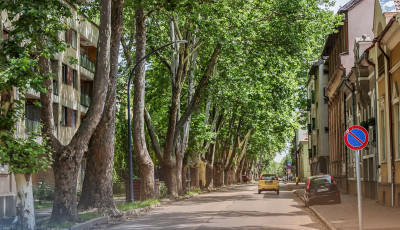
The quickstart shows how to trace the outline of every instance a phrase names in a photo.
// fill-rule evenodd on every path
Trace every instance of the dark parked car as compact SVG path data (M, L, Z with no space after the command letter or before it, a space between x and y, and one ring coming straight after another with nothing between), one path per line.
M341 204L341 199L339 189L332 176L327 174L323 174L325 175L320 175L316 176L308 177L306 181L306 189L305 193L306 205L313 205L320 202L328 202L333 201L334 203Z
M246 183L250 180L249 179L246 175L242 175L242 181Z

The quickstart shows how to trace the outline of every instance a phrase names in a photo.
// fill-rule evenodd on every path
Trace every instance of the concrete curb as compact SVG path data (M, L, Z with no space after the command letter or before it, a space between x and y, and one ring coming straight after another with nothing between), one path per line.
M82 223L77 224L71 227L70 230L80 230L89 229L95 226L95 225L107 223L109 219L108 215L103 217L100 217L93 219L87 221Z
M308 206L309 209L319 218L321 222L325 224L327 228L328 227L331 230L339 230L333 226L326 218L321 215L319 211L314 208L315 207ZM305 198L299 194L296 190L293 190L294 192L304 203L305 205Z
M137 209L133 209L125 211L123 211L123 215L124 217L131 216L137 216L141 214L146 213L152 210L157 207L161 206L162 204L163 203L158 203L156 204L142 208Z

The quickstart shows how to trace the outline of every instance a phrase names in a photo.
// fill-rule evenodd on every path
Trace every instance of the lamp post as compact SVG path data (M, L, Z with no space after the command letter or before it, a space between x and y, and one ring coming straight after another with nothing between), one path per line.
M133 185L133 176L132 155L132 150L131 129L131 118L130 109L131 111L130 104L130 96L131 80L137 66L149 56L152 54L157 52L173 44L178 43L187 43L187 41L185 40L177 40L175 41L170 43L162 46L152 51L148 54L146 55L137 62L134 67L130 73L128 81L127 97L128 103L128 125L129 153L129 195L128 202L134 202Z

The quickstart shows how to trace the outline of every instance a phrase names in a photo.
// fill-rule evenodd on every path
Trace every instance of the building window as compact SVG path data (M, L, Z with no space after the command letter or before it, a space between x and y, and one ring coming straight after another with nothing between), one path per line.
M77 78L78 78L77 74L77 70L73 70L72 73L73 71L73 88L77 89L78 87Z
M58 95L58 82L55 80L53 80L53 93L54 95Z
M71 43L71 47L75 49L77 48L77 33L76 31L71 29L71 34L72 38Z
M25 108L25 119L26 133L30 133L39 131L40 129L40 107L37 106L31 103L26 103Z
M68 69L67 65L63 64L62 65L62 83L67 84L67 81Z
M72 110L72 125L71 123L72 128L75 128L76 127L77 117L77 111L76 110Z
M396 158L400 158L400 138L399 134L400 128L400 120L399 116L400 114L399 107L400 109L399 103L397 103L393 106L394 110L393 112L394 114L394 124L395 142L396 154Z
M67 108L63 106L62 109L61 120L61 124L62 126L66 126L67 114Z

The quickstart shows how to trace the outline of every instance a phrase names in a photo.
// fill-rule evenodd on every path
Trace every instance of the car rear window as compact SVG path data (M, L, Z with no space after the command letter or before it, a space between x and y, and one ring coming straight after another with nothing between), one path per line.
M261 178L261 180L277 180L276 176L274 175L262 175Z
M320 184L332 183L331 177L327 176L323 176L325 177L319 177L311 179L311 181L310 186L313 187L314 187Z

